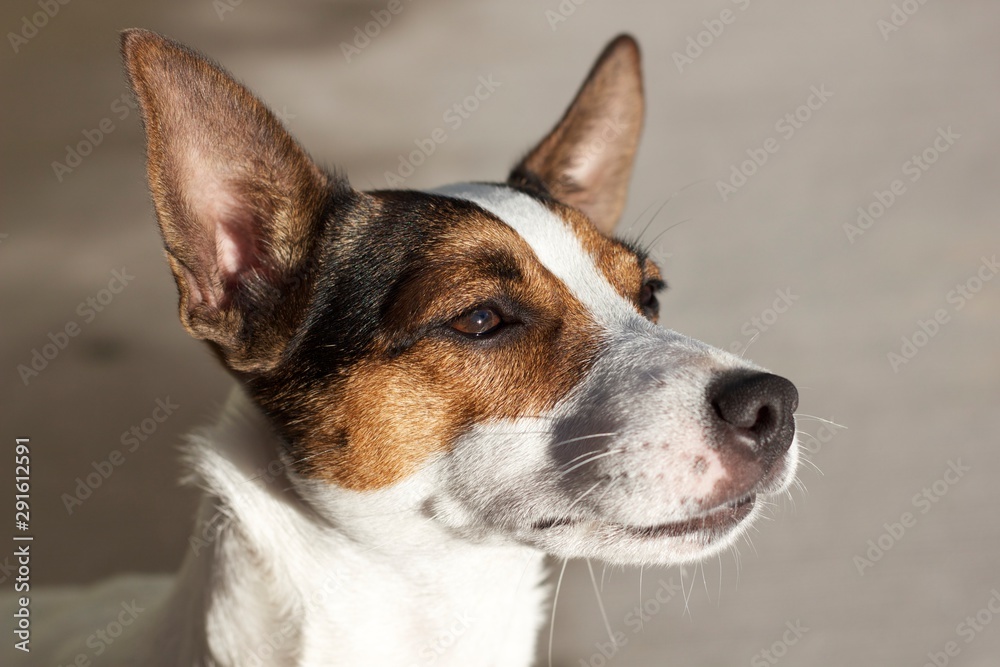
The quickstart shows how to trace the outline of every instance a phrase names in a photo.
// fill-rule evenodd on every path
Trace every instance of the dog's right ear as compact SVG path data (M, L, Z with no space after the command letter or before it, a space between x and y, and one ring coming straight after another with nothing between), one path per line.
M597 60L567 111L556 126L511 172L507 182L513 185L532 188L538 185L553 197L584 212L600 231L611 235L625 207L629 182L643 122L644 102L639 49L634 39L627 35L620 35L608 44Z
M262 372L275 365L301 319L308 296L313 248L322 224L330 187L328 176L317 167L272 114L257 98L219 67L185 47L142 29L125 30L121 42L126 71L140 108L147 139L148 179L169 261L180 291L180 317L185 327L193 336L210 341L229 367L237 371Z

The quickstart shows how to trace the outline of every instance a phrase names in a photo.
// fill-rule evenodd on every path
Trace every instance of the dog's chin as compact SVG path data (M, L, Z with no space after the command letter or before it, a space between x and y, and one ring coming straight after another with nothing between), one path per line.
M557 557L598 559L621 565L668 565L692 562L714 555L731 547L762 513L762 500L786 490L794 478L798 460L798 451L794 448L778 464L743 496L683 519L655 524L632 524L615 520L606 520L598 516L577 518L547 517L518 532L517 539Z
M564 558L590 558L623 565L667 565L689 562L710 556L732 545L747 527L753 522L760 512L756 495L752 494L683 520L651 525L634 525L593 518L566 519L552 518L537 522L528 529L518 530L518 539L554 556Z
M482 496L483 487L465 490L466 499L451 493L437 495L425 503L426 515L461 539L476 543L526 546L559 558L589 558L621 565L672 565L692 562L712 556L731 547L760 516L768 499L787 490L795 478L800 455L794 439L789 451L755 479L748 481L743 489L730 489L729 497L685 516L668 511L660 521L651 510L656 499L626 492L616 498L610 496L602 507L583 507L561 514L555 508L575 505L578 496L556 497L543 492L523 503L511 504L509 499L518 497L517 492L498 497L494 489ZM632 512L629 508L642 508L642 512Z

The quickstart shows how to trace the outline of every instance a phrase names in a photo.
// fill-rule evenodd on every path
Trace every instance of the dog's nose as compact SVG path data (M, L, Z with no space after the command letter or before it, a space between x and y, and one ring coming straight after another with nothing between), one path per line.
M730 371L719 376L709 385L707 396L712 408L725 425L739 434L752 440L758 456L767 461L773 460L788 450L794 438L794 421L793 414L798 404L798 394L794 385L785 378L769 373L742 371Z

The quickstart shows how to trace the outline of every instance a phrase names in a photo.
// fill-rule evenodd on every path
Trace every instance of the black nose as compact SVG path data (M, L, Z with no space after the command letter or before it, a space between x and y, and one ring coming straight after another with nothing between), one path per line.
M785 378L767 373L743 371L729 371L718 376L708 387L707 396L714 411L727 427L752 440L759 456L766 460L773 460L789 449L794 437L794 421L793 414L798 404L798 394L794 385Z

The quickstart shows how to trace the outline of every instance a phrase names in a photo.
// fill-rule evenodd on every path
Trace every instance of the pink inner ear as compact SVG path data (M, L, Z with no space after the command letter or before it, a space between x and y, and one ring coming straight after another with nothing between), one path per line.
M222 305L228 303L234 290L238 288L240 282L249 273L257 269L260 263L259 250L257 246L257 228L254 216L246 205L235 198L231 192L220 190L208 213L214 232L216 268L223 292L219 298Z
M231 226L224 222L216 227L217 254L220 272L225 281L233 276L237 276L244 265L244 258L245 249L241 249Z
M253 214L246 202L242 201L235 185L225 180L215 168L205 168L205 164L194 164L187 188L189 208L194 211L201 228L200 241L202 246L199 255L205 264L200 270L208 279L206 284L199 284L199 299L214 307L224 306L229 302L242 277L259 263L256 224Z
M571 183L585 191L589 191L598 189L607 170L597 155L584 149L580 154L573 157L566 166L564 176ZM588 196L584 196L584 193L578 193L587 201L592 201L597 193L592 193Z

